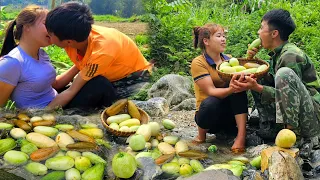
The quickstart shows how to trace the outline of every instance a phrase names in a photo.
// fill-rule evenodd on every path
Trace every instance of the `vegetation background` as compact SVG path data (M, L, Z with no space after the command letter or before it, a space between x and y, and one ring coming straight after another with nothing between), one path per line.
M260 22L263 15L268 11L275 8L282 8L290 11L297 25L296 31L290 36L290 41L296 44L310 56L318 72L320 72L320 38L319 34L320 24L320 1L316 0L84 0L91 8L94 14L95 21L114 22L146 22L149 26L149 31L144 34L137 34L134 39L145 56L149 60L153 59L156 63L156 69L152 78L153 83L165 74L173 73L186 76L190 76L189 65L193 58L202 53L198 50L193 49L192 30L193 26L200 26L210 22L221 24L228 30L227 39L227 48L225 53L230 54L235 57L244 57L248 44L258 37L257 32L260 26ZM50 9L52 1L42 0L0 0L1 9L0 18L0 48L2 45L4 27L7 21L14 19L21 8L28 4L34 3L48 7ZM45 48L52 60L56 68L59 74L71 66L71 62L63 50L57 47L51 46ZM147 99L147 88L131 98L142 100ZM261 50L257 56L263 59L269 59L267 50ZM55 1L56 5L67 1Z

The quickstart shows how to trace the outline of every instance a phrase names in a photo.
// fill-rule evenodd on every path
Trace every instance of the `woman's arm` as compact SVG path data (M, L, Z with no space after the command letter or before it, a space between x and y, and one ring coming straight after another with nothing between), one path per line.
M55 99L46 107L49 109L54 109L54 108L62 106L62 107L68 104L76 95L80 90L86 83L88 81L83 80L81 76L79 74L75 79L70 87L55 97Z
M15 86L5 83L0 81L0 87L1 91L0 96L0 107L3 107L5 105L9 98L15 87Z
M79 70L78 69L74 64L70 69L60 75L57 76L55 81L52 85L53 88L57 90L65 87L68 83L72 81L74 77L78 74Z
M216 88L214 85L210 76L207 76L203 78L198 80L195 82L203 92L210 96L213 96L222 99L232 94L234 91L231 87L223 88Z

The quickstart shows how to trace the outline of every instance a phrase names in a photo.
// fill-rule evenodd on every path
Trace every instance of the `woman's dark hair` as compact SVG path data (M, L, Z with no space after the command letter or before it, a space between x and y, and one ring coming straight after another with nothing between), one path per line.
M53 33L60 41L67 40L74 40L78 42L81 42L87 39L90 33L92 27L91 26L94 22L90 8L86 5L78 2L69 2L61 5L57 7L48 13L45 24L47 29L49 33Z
M193 40L194 44L194 48L197 49L198 47L202 50L205 50L205 46L203 40L205 38L210 39L210 35L211 36L215 33L220 29L224 31L224 29L221 25L212 23L208 23L210 24L204 24L206 25L199 27L201 26L194 27L193 30L194 39Z
M3 46L1 50L0 57L5 55L7 54L13 49L18 45L15 41L16 40L20 40L21 36L22 36L23 28L24 25L33 25L37 20L48 12L47 10L39 6L35 5L30 5L26 7L18 14L18 15L15 20L11 21L8 26L6 30Z

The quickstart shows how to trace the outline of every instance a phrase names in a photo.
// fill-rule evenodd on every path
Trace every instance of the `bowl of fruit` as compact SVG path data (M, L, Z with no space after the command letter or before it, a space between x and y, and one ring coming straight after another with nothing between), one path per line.
M120 99L113 104L109 107L106 108L101 114L101 121L104 127L112 134L118 136L129 136L135 133L138 128L143 124L147 124L150 118L148 114L143 110L139 108L130 100L124 99Z
M253 59L239 58L231 58L230 60L222 62L216 66L216 69L221 79L225 81L229 81L231 80L233 75L236 74L242 74L249 75L254 74L254 75L257 79L261 78L267 74L270 68L270 66L267 62L257 58Z

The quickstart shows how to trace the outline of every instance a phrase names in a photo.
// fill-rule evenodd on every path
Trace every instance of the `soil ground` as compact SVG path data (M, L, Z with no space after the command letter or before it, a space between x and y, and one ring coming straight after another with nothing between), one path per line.
M147 23L139 22L116 22L112 23L108 22L96 22L95 24L97 25L104 26L117 29L127 35L131 38L134 39L135 36L139 34L146 34L148 30L148 25Z

